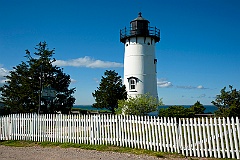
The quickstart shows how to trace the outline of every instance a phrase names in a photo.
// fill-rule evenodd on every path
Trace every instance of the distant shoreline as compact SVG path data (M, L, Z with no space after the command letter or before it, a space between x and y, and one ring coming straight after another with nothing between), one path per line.
M98 109L91 106L93 105L75 105L72 107L76 109L87 110L99 110L97 111L104 110L108 110L106 109ZM217 109L217 107L213 105L202 105L207 109L203 112L206 113L214 113ZM163 106L159 106L158 109L163 108L167 108L171 106L182 106L186 108L188 108L192 106L193 105L165 105Z

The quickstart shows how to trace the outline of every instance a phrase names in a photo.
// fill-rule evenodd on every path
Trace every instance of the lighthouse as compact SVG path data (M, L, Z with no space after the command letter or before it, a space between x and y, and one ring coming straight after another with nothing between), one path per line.
M157 60L155 54L155 47L156 43L160 41L160 30L155 27L150 27L150 22L142 17L141 11L138 15L138 17L130 22L130 27L120 30L120 40L124 45L125 49L124 58L124 83L129 97L136 97L136 96L148 93L149 95L154 97L158 99L157 86Z

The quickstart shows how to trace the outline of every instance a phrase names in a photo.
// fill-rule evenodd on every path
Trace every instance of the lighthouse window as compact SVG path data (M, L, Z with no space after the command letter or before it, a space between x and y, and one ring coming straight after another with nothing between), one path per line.
M132 30L138 29L137 28L137 22L133 22L131 23L132 25Z
M158 63L157 62L157 59L154 59L154 64Z
M136 88L136 80L134 79L130 79L130 84L129 82L130 86L130 90L135 90Z

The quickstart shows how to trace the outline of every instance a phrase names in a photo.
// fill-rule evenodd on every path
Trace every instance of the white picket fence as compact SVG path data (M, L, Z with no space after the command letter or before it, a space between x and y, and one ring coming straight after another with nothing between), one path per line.
M181 119L160 117L138 116L108 115L73 115L51 114L38 115L36 114L11 114L11 115L0 117L0 140L23 140L40 141L63 142L94 144L98 145L103 144L145 149L164 152L175 152L180 153L186 156L225 158L235 158L240 159L240 126L238 118L201 118Z

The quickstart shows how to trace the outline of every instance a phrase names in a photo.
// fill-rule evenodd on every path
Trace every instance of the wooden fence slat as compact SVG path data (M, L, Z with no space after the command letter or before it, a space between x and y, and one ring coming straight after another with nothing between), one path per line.
M216 149L215 141L216 137L216 135L214 129L213 118L210 118L210 124L211 136L211 140L213 143L213 149L212 147L214 155L212 155L216 158L217 158Z
M188 134L186 130L187 130L186 119L183 119L183 126L182 124L183 129L183 133L184 141L183 140L184 144L181 146L183 146L183 150L182 154L188 156L189 156L188 143L187 142L188 138ZM185 150L185 154L184 152Z
M135 129L135 137L136 141L135 142L135 148L140 148L139 141L140 141L139 138L140 140L140 135L139 130L140 132L139 127L139 122L138 118L139 116L134 115L134 119Z
M114 129L116 134L115 139L115 145L119 146L119 129L120 131L119 126L119 122L117 116L119 115L114 115L114 123L116 127Z
M150 128L149 129L150 126L149 121L149 117L147 116L145 116L145 128L144 126L146 135L145 137L146 139L145 144L146 142L146 149L149 150L150 146L149 136L149 132Z
M139 129L139 136L140 136L139 140L139 144L140 148L142 148L143 150L144 146L143 142L144 140L143 139L144 133L142 129L143 127L143 122L142 124L143 120L143 116L138 116L138 121L139 119L138 123Z
M194 123L193 127L194 127L195 136L195 140L196 144L195 143L196 147L195 146L196 150L195 148L196 152L196 156L199 157L200 157L200 148L199 148L201 141L201 139L199 139L199 131L200 133L198 125L199 126L200 126L200 122L199 120L197 124L197 118L192 119L194 120L193 123Z
M145 136L146 138L145 127L145 116L141 116L141 121L142 135L142 141L143 149L146 149L146 141Z
M109 133L110 141L111 146L113 143L113 136L112 123L112 119L111 121L112 115L110 115L109 118L110 118L109 121L109 131L110 135Z
M199 147L200 152L198 153L199 155L199 157L204 157L204 153L203 144L204 143L203 140L202 129L203 125L201 119L199 118L197 118L199 133L199 140L198 140L200 144L199 145L200 149Z
M150 135L150 150L151 150L155 151L155 147L156 143L155 140L154 127L155 129L154 124L154 118L156 118L151 116L151 120L150 123L151 125L150 130L151 128Z
M218 121L219 126L220 138L221 148L221 152L222 158L225 158L225 151L224 140L223 135L222 122L221 118L219 116Z
M154 117L154 137L155 137L154 141L155 145L154 144L155 148L154 146L154 151L157 151L158 153L159 149L159 141L158 143L159 137L159 133L158 135L159 132L157 126L157 119L158 118Z
M126 132L127 146L128 147L130 147L130 129L129 124L130 126L129 122L130 120L129 119L129 115L127 115L126 118L126 123L127 121L126 126L126 130L127 128Z
M230 158L231 157L230 154L229 144L228 131L229 128L227 128L226 120L223 116L223 125L224 131L223 131L225 139L226 144L225 142L226 147L227 157L225 158Z
M173 131L171 131L175 134L174 138L174 142L172 143L176 144L174 146L174 152L180 153L179 142L180 144L180 136L179 138L180 134L179 136L178 123L176 117L172 118L174 119Z
M170 152L173 152L173 139L172 141L173 137L172 139L173 135L173 134L171 130L172 126L172 117L168 117L167 121L168 119L167 123L168 125L167 124L168 128L169 137L168 135L169 139L169 146Z
M160 118L158 116L157 120L157 124L156 124L158 129L157 133L159 138L158 146L159 150L157 151L162 151L162 137L163 139L161 132L162 134L161 127L161 123L162 123Z
M239 147L236 151L237 160L238 159L240 159L240 150L239 152L240 146L239 148L240 144L240 128L239 119L240 118L236 117L236 122L237 132L236 132L238 136L237 138L238 146Z
M209 155L209 157L212 157L212 143L211 145L212 139L211 140L212 136L211 138L212 134L210 133L210 129L209 120L212 118L208 119L206 117L206 121L207 135L207 140L208 148L207 148Z
M228 131L230 142L230 151L232 156L227 158L235 158L234 151L233 143L232 134L232 129L230 121L230 119L228 116L227 119Z
M164 153L165 151L169 152L169 143L168 132L167 119L165 116L163 120L164 121L164 125L163 125L165 133L164 138L165 140L166 138L166 144Z
M178 138L179 142L178 147L177 146L178 150L178 153L180 153L184 154L184 146L183 135L184 137L183 128L182 119L180 118L178 118L179 123L178 121L179 124L178 125L176 128L178 131L179 133L178 134L179 140ZM179 125L179 128L177 128L178 127ZM181 151L183 152L180 152Z
M190 119L187 118L187 120L186 118L187 122L186 125L187 123L187 128L188 142L188 148L190 156L193 156L192 151L192 140L190 126L191 126Z
M193 143L191 145L191 151L194 153L190 156L192 156L192 155L196 157L195 142L195 136L194 131L193 120L194 119L190 118L190 128L191 132L190 130L191 141L189 142Z
M217 154L217 158L220 158L221 156L220 152L219 139L219 135L220 135L218 131L219 131L219 124L217 122L216 116L214 119L215 129L215 133L216 137L215 135L216 139L215 137L216 141L216 146L217 144L216 148Z
M63 133L64 129L64 120L62 119L64 119L63 115L60 115L61 119L60 117L60 129L61 141L59 142L63 143L64 141L64 131Z
M123 129L124 131L123 122L123 115L120 115L118 118L120 123L120 127L119 136L119 143L121 147L122 147L124 143L123 142L124 138L124 134Z
M234 127L236 127L234 122L234 118L232 116L231 120L232 128L233 135L234 145L234 149L233 150L237 153L239 153L238 147L239 147L236 133L236 128ZM237 158L235 156L235 153L233 158Z
M133 149L133 133L132 120L132 115L130 115L128 116L129 120L129 124L128 122L129 126L129 147L132 147Z
M166 145L165 140L166 140L165 136L164 123L164 119L165 118L161 117L161 124L160 122L161 126L161 132L162 136L160 137L162 137L162 141L161 150L159 151L163 151L166 152Z

